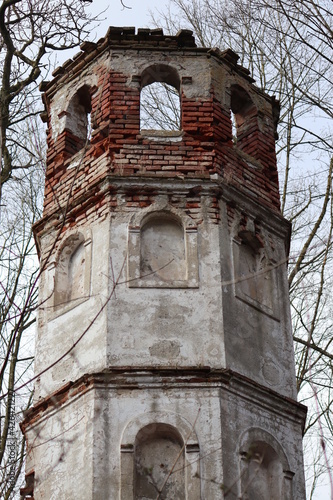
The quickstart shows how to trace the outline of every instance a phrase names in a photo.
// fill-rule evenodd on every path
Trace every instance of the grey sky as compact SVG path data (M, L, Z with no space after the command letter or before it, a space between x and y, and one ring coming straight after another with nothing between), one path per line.
M88 9L95 14L106 9L108 10L100 17L105 18L99 27L96 34L98 38L104 36L109 26L134 26L137 28L150 26L149 15L149 10L162 9L168 3L167 0L124 0L124 4L131 8L127 9L122 7L120 0L95 0Z

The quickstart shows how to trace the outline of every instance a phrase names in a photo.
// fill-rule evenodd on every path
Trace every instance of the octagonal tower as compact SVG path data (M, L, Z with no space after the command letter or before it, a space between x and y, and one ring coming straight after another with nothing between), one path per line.
M276 128L280 105L254 85L246 69L237 64L238 56L230 50L198 48L190 31L182 30L175 36L165 36L161 30L110 28L106 36L96 43L84 42L78 55L53 72L54 80L42 84L48 133L47 167L43 218L34 226L41 264L40 298L35 369L37 376L34 405L21 425L27 438L27 487L21 491L25 498L137 499L289 499L305 499L301 440L306 408L297 403L287 278L287 265L290 225L280 214L275 149ZM145 87L156 82L170 84L179 96L181 124L178 130L153 130L140 127L140 98Z

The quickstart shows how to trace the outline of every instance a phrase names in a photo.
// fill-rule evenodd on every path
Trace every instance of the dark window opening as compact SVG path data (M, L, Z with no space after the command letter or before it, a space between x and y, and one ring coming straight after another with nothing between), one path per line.
M253 128L253 126L257 127L257 109L247 92L241 87L237 85L233 85L231 89L231 116L233 140L241 150L243 145L242 142Z
M66 127L78 140L75 148L77 152L91 137L91 98L89 86L85 85L80 88L71 100L67 109Z

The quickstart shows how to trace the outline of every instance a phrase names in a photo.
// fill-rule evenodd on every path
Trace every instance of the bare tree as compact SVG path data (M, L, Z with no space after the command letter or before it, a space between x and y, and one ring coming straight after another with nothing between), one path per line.
M0 93L0 154L1 160L0 187L14 176L21 178L27 168L35 166L37 160L31 153L25 139L25 123L28 118L38 113L38 109L35 105L37 96L36 87L38 79L42 72L45 74L49 68L49 57L51 52L78 47L90 33L91 23L97 20L86 13L86 0L2 0L0 6L0 78L1 82Z
M51 53L77 47L90 35L92 23L98 20L87 13L85 0L1 0L0 5L0 233L0 429L0 498L10 499L17 495L25 452L24 442L18 426L23 411L30 405L32 393L31 383L18 393L14 388L30 378L33 355L33 328L37 298L38 264L31 225L41 217L41 213L46 140L44 131L37 120L41 107L38 89L38 82L41 76L45 77L50 69Z
M31 384L19 393L15 393L15 385L31 377L33 357L33 327L35 320L35 311L37 303L37 287L38 263L31 226L41 217L41 206L43 187L43 158L41 155L39 164L35 164L33 169L29 169L19 182L10 183L3 195L2 215L0 241L0 387L0 395L8 394L5 398L0 398L0 498L12 498L16 491L25 455L24 443L18 424L22 417L22 412L31 404L32 392ZM42 151L38 142L39 136L34 134L31 138L30 149L37 159ZM29 132L33 134L34 130L32 125Z
M333 324L331 295L333 263L332 233L333 227L332 196L333 146L330 120L333 114L332 99L332 15L329 1L302 0L298 2L283 0L231 0L171 0L167 9L152 16L156 26L162 26L172 33L183 27L191 28L202 46L217 46L223 49L230 48L240 55L240 63L249 69L251 75L263 90L278 97L281 105L277 147L281 189L281 211L292 223L292 236L289 266L289 278L296 360L298 398L310 407L306 429L305 447L317 451L313 457L306 453L309 499L314 497L320 475L325 474L326 479L333 481L328 474L329 462L333 455L332 438L332 399L333 375L332 370L333 348L332 330ZM318 443L318 447L313 446L314 441Z

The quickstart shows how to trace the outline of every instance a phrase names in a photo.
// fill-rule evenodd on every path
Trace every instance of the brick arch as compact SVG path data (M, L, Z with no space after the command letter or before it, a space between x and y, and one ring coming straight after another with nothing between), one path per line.
M148 85L156 82L161 83L165 83L174 87L180 92L180 77L177 70L172 66L165 64L152 64L145 68L141 74L141 89Z
M66 149L68 153L74 154L82 148L89 137L90 115L92 107L91 106L91 89L89 85L83 84L75 93L69 101L65 112L66 116L65 125L65 129L71 134L67 136Z

